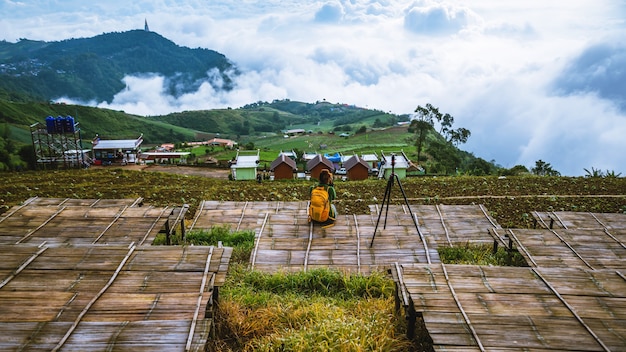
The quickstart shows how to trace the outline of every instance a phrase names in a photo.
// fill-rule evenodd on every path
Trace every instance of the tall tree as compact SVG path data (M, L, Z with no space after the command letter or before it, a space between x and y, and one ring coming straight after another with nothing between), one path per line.
M447 134L447 140L452 143L456 146L460 143L466 143L471 133L469 130L461 127L455 130L449 130Z
M417 136L416 142L417 152L417 163L420 164L421 158L421 152L423 148L424 142L429 131L433 129L435 120L441 121L441 113L439 113L438 109L434 107L430 104L426 104L426 107L418 106L415 111L416 117L411 122L409 129L410 132L414 132Z
M445 135L450 131L454 122L454 117L447 113L442 117L440 129L440 134Z

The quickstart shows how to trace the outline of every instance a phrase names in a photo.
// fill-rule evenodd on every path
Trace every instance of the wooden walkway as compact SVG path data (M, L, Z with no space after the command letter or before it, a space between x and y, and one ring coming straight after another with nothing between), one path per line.
M516 249L525 259L530 266L537 267L576 267L590 269L613 269L626 270L626 232L606 231L599 229L576 229L572 230L560 229L556 230L536 229L508 229L495 232L501 236L506 236L512 240L512 248Z
M534 212L532 213L536 227L551 229L597 229L620 230L626 230L626 214L612 213L569 212Z
M365 274L386 269L395 262L406 263L439 263L437 247L471 243L490 243L494 240L487 230L493 227L500 228L483 206L419 205L410 207L391 205L381 213L377 205L370 206L371 213L367 215L341 214L333 227L326 229L311 225L307 220L308 202L237 202L203 201L197 211L189 231L205 229L224 224L235 230L253 230L256 235L255 247L250 260L252 268L268 272L309 270L316 268L332 268L344 272ZM378 222L377 234L374 238L374 231Z
M491 267L448 265L395 264L391 271L396 283L398 303L402 305L411 324L416 324L420 315L437 351L623 351L626 345L626 214L558 213L534 213L539 229L490 229L497 245L502 244L522 254L530 267Z
M159 232L165 233L168 238L178 225L182 226L187 207L162 207L144 206L141 198L109 200L87 199L31 198L19 206L13 207L0 218L0 244L33 244L38 245L44 242L49 246L79 245L86 244L126 245L133 243L140 245L152 243Z
M623 351L626 344L626 281L622 273L612 270L590 270L575 268L546 268L492 267L457 265L438 265L397 264L392 271L398 288L399 298L405 309L411 327L415 325L417 316L421 316L436 351Z
M213 329L213 315L219 289L224 283L232 249L209 246L148 246L156 230L184 213L183 207L178 213L169 208L140 207L141 200L72 200L32 198L22 205L11 209L0 219L0 332L0 351L111 351L115 350L140 351L203 351Z
M589 269L611 269L626 270L626 214L611 214L561 212L533 213L539 229L492 229L492 233L506 243L509 248L517 250L526 260L530 266L539 267L577 267Z

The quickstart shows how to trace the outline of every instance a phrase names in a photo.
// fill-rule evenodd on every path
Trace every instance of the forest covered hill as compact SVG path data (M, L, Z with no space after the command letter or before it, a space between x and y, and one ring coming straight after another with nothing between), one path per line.
M174 96L197 90L202 83L207 82L212 84L216 90L232 90L232 75L238 74L235 65L223 55L215 51L201 48L193 49L179 46L157 33L143 30L130 30L132 31L107 33L90 38L75 38L52 42L37 41L22 39L16 43L0 41L0 87L7 91L30 95L41 100L50 100L66 97L79 101L111 102L114 95L126 88L123 81L124 76L159 75L165 77L169 93ZM208 72L217 73L219 80L209 79Z

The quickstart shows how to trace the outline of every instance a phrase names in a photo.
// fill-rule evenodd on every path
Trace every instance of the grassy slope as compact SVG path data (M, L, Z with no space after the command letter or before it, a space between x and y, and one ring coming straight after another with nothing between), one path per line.
M44 125L46 116L73 116L80 125L81 137L85 140L90 140L97 132L102 138L111 139L134 139L143 133L146 143L162 143L171 141L174 136L184 140L195 140L197 133L193 130L164 123L159 121L155 121L135 115L131 115L118 111L73 105L53 104L38 102L11 102L4 100L0 100L0 110L3 116L0 123L8 123L12 128L12 137L22 143L31 144L31 139L29 129L29 125L36 123Z

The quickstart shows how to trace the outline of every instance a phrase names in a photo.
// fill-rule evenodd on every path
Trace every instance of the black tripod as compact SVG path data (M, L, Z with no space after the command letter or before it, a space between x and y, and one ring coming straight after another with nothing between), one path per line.
M372 240L371 239L370 248L372 247L376 234L383 210L385 208L385 219L383 229L387 228L386 227L387 217L389 207L391 192L394 183L394 179L396 180L399 186L403 196L406 205L408 209L412 219L419 234L418 225L414 216L411 210L404 190L399 178L395 173L395 154L391 154L391 173L388 180L384 195L379 212L377 221ZM386 202L386 209L385 207Z

